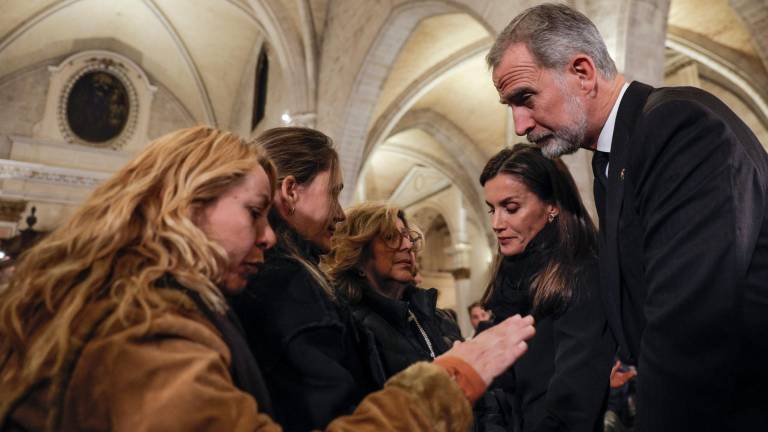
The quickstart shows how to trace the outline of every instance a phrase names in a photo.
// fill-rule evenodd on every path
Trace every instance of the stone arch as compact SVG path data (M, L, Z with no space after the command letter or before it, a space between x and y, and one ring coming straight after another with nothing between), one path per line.
M426 163L445 173L460 190L472 208L471 212L478 221L483 221L484 202L482 189L477 180L486 161L484 156L480 153L472 140L455 124L435 111L426 109L407 112L392 131L393 135L409 129L420 129L435 139L445 150L449 158L459 169L449 168L447 164L430 158ZM493 235L486 226L486 237Z
M316 98L315 90L310 88L310 75L315 73L307 68L303 44L299 34L284 28L284 24L292 21L289 15L277 2L258 0L247 0L252 12L250 16L263 28L270 45L274 50L281 68L294 90L290 92L291 105L294 111L302 113L314 111ZM307 31L303 27L302 32Z
M373 111L391 66L415 28L424 18L451 13L467 13L493 34L493 29L471 8L466 5L443 1L429 0L417 2L405 2L392 9L387 19L374 40L363 61L354 83L352 92L347 102L342 129L337 142L341 160L341 167L348 182L353 183L357 180L363 160L364 145L367 140L368 129L372 120ZM352 192L351 188L342 193L342 201L347 202L351 200Z
M670 33L666 41L668 47L704 65L723 78L734 93L742 97L744 101L757 114L764 124L768 125L768 99L766 99L766 86L768 80L758 73L748 74L748 65L736 64L736 59L729 58L708 47L706 41L694 40Z
M440 62L419 76L402 92L396 98L385 110L371 127L363 152L363 160L365 160L375 147L390 135L398 122L418 100L433 88L454 70L462 65L468 60L489 49L492 41L486 38L461 49Z
M751 35L759 55L765 68L768 69L768 4L763 0L729 0L729 4L741 19Z

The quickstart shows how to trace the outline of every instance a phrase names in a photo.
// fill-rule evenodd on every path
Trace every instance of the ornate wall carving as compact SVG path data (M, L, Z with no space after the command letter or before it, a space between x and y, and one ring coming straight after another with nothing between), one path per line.
M143 70L127 57L112 52L101 50L89 50L70 56L57 66L49 67L50 77L44 119L35 127L35 137L60 140L73 144L104 148L133 150L141 148L148 141L147 134L152 100L157 88L151 84ZM100 111L109 110L113 115L108 115L107 121L113 120L121 122L118 133L106 139L90 139L75 127L72 121L73 110L77 105L73 99L75 89L79 95L85 91L95 98L91 103L102 106ZM89 89L83 79L97 77L102 83L101 87ZM97 116L105 113L95 112Z

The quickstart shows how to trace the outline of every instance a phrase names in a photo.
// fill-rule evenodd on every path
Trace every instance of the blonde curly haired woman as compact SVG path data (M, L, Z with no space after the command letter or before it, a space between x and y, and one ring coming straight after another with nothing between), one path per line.
M281 430L268 416L269 402L259 371L224 297L243 289L247 276L259 270L265 252L276 240L266 218L275 184L274 168L262 153L233 134L198 126L172 133L155 140L133 161L95 190L82 207L62 226L23 256L7 290L0 294L0 430ZM439 368L415 367L390 381L386 389L367 398L356 413L328 425L331 430L413 429L425 424L439 423L442 429L460 429L466 422L468 379L475 370L485 384L520 355L533 331L530 319L519 318L498 329L497 339L512 337L513 342L491 356L479 354L485 347L468 345L452 350L455 365ZM427 401L426 389L441 391L440 397ZM457 385L444 370L453 371ZM487 338L488 347L499 341Z

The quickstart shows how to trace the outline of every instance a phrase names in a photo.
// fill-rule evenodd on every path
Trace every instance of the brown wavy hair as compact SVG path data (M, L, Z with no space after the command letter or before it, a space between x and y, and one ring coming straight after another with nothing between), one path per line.
M397 219L401 219L408 229L412 229L409 225L403 211L395 207L383 203L371 202L366 202L347 209L346 220L338 224L331 242L331 253L324 258L324 264L328 267L328 272L340 295L352 304L358 302L362 296L362 289L359 282L361 268L372 257L371 244L379 235L385 239L391 239L402 236L397 227Z
M275 175L273 166L263 153L234 134L202 126L177 131L156 139L139 155L94 191L67 222L22 256L8 288L0 294L0 350L6 363L13 355L24 368L18 373L22 380L38 379L43 372L57 374L74 339L76 318L93 302L106 302L114 311L104 320L104 328L127 322L144 324L148 330L152 317L171 306L158 292L169 276L188 289L197 292L205 303L221 313L227 307L222 294L216 286L227 266L225 250L209 239L193 222L195 212L244 179L247 173L259 166L265 169L273 188Z

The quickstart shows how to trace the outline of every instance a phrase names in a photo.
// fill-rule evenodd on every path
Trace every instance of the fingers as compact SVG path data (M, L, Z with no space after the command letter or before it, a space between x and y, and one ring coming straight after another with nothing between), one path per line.
M623 386L627 382L638 375L635 369L631 369L625 372L618 371L612 374L610 378L610 386L613 388L617 388Z
M613 367L612 368L610 373L612 377L616 374L618 370L621 365L621 362L617 360Z
M533 326L534 322L534 318L529 315L525 317L521 317L520 315L515 315L503 321L500 325L500 329L508 329L513 333L511 336L520 340L527 340L531 338L535 335L535 329Z
M512 348L513 353L513 357L512 362L516 361L518 359L526 352L528 348L528 344L524 341L521 341Z
M535 330L533 326L534 320L531 316L523 317L516 315L495 326L488 329L479 334L474 338L464 343L455 343L451 349L444 354L458 357L464 360L474 368L487 384L504 371L527 351L528 347L527 341L535 335Z

